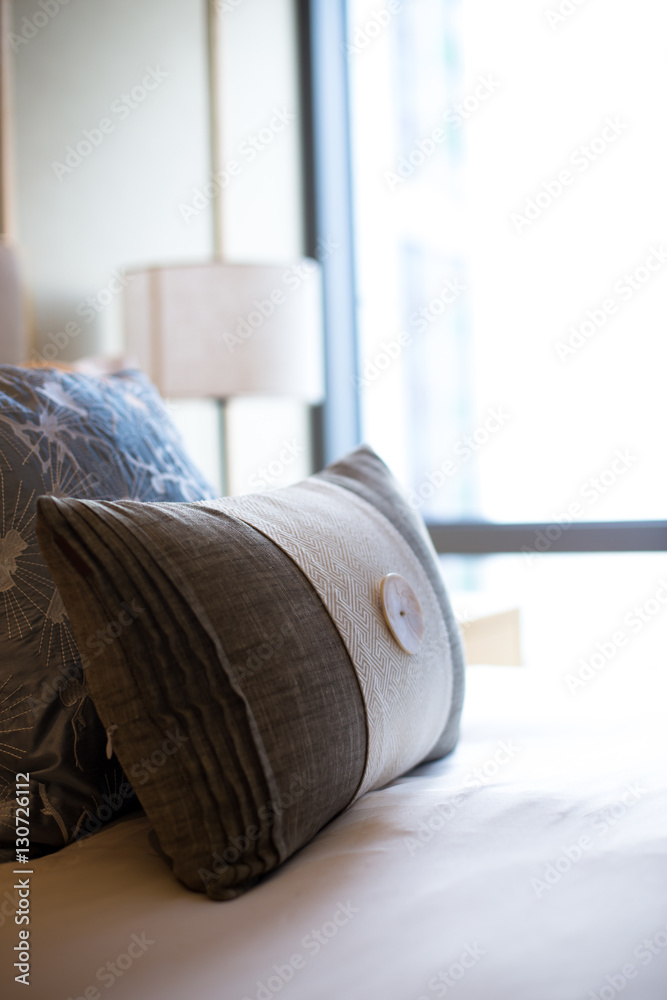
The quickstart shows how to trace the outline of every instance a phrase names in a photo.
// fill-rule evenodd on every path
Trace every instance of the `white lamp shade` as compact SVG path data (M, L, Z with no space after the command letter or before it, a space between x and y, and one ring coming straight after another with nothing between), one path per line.
M125 295L125 319L127 348L165 396L195 398L208 396L218 398L250 394L286 395L313 403L323 398L321 275L316 261L304 259L292 265L247 265L218 263L155 268L130 273Z

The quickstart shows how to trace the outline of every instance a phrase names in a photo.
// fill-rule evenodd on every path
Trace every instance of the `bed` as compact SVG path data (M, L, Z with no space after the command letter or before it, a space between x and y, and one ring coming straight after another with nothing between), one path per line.
M600 678L593 697L571 698L558 678L531 667L468 667L459 742L456 738L462 689L443 693L456 725L444 731L438 759L399 769L391 781L378 781L328 822L268 874L233 887L235 898L211 899L175 878L164 858L164 840L142 809L111 808L100 829L80 825L71 837L57 799L41 791L34 810L35 828L51 853L0 864L0 979L3 997L28 995L43 1000L98 1000L113 988L113 997L213 1000L265 1000L277 996L307 1000L420 1000L449 996L479 1000L632 1000L664 1000L667 996L667 848L664 835L667 807L664 655L658 648L652 660L637 666L631 679L621 675ZM169 485L171 501L189 501L201 486L195 473L162 438L150 454L133 457L121 486L113 479L122 463L101 461L98 440L94 470L75 483L97 495L138 495L140 511ZM86 384L51 375L48 384L17 371L13 376L49 400L50 413L67 409L66 442L88 436L86 420L97 402L84 396ZM65 729L79 725L85 702L74 677L74 688L61 685L38 706L40 720L66 718ZM133 375L122 386L125 411L97 423L157 421L149 389ZM3 523L3 591L10 594L24 548L20 532ZM63 612L53 582L42 576L50 634L62 639ZM90 719L87 731L98 742L106 736L111 769L118 727ZM4 662L2 675L5 730L16 713L6 692L13 675ZM154 769L162 774L185 757L164 745ZM62 591L71 611L81 615L77 588L64 574ZM39 479L46 492L62 495L63 450L58 444L58 483ZM52 501L53 518L80 510L79 501ZM139 628L126 601L125 613L126 635ZM9 423L3 441L27 436ZM20 752L12 762L21 790ZM102 715L109 694L96 689ZM40 763L46 775L53 764L46 753ZM67 835L67 845L57 850L59 830ZM85 631L78 633L79 649L85 653ZM126 769L141 787L143 773ZM175 750L179 730L168 731ZM150 814L155 802L141 798Z
M174 1000L239 1000L280 996L297 1000L410 1000L447 996L480 1000L605 1000L619 994L638 1000L663 1000L667 993L667 873L664 697L665 677L659 664L638 672L630 691L623 685L602 690L593 707L576 708L534 671L508 667L470 667L461 738L457 751L363 797L264 883L232 903L213 902L180 886L151 846L148 821L141 814L127 817L79 843L34 863L32 883L32 978L29 992L8 983L14 942L12 873L3 865L1 893L3 996L28 995L44 1000L113 995L118 998Z

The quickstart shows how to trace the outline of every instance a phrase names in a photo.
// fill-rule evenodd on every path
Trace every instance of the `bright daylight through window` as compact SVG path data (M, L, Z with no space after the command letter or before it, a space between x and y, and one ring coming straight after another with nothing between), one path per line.
M664 519L667 467L664 460L665 330L667 279L667 201L664 194L665 13L650 0L638 0L631 13L621 0L561 2L557 0L417 0L350 0L348 49L359 314L359 373L363 435L408 484L411 502L431 521L548 522L556 535L571 522ZM536 539L533 553L483 558L445 557L447 576L456 589L495 590L536 610L523 621L529 646L531 626L544 644L547 607L559 607L566 635L550 614L554 659L562 665L596 649L591 640L658 591L667 566L665 554L549 555L549 539Z
M579 521L664 518L667 465L657 458L664 450L665 291L667 287L667 204L664 194L664 96L667 85L662 12L649 0L633 5L631 24L621 2L561 4L519 0L420 0L416 3L351 0L349 52L360 307L360 373L364 435L401 474L431 519L483 518L498 521L550 521L569 513Z

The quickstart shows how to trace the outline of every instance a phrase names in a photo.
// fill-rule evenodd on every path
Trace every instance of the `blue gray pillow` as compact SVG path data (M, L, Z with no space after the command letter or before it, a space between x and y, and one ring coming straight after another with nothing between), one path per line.
M140 611L138 602L119 608L117 615L86 637L80 658L65 607L35 540L35 507L39 496L172 501L193 501L214 496L213 490L190 461L162 401L146 376L136 370L98 377L49 368L32 369L0 365L0 729L0 856L10 857L16 835L14 814L16 773L29 773L31 856L53 850L90 833L136 804L134 793L114 754L106 757L107 736L87 692L84 669L102 654L122 630L131 630Z

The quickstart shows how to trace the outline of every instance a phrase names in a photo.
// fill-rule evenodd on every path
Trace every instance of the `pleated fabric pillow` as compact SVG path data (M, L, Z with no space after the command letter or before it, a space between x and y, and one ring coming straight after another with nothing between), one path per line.
M286 859L364 792L384 785L417 764L449 752L456 743L463 696L463 661L461 644L430 540L419 515L410 509L388 468L365 446L323 472L293 486L262 494L188 503L105 502L44 498L38 502L37 538L59 588L83 655L102 629L114 637L86 668L88 688L111 742L152 823L162 850L182 883L215 899L233 899Z

